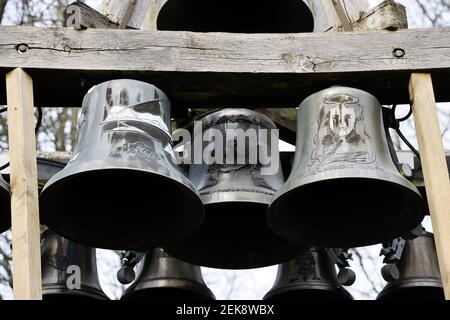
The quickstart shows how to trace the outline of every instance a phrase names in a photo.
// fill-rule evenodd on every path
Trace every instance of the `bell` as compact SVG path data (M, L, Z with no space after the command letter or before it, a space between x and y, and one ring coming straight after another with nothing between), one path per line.
M314 28L314 20L312 12L306 3L302 0L285 0L281 1L267 0L248 0L244 1L238 0L215 1L205 0L167 0L159 13L157 20L157 24L158 30L205 32L259 33L289 33L312 32Z
M44 300L108 300L100 285L97 272L96 257L96 250L70 241L59 236L48 229L42 233L41 250L42 258L41 262L42 268L42 284L43 288L42 292Z
M4 179L0 173L0 233L2 233L10 229L11 227L11 196L10 189L8 184Z
M445 300L443 285L441 279L439 266L433 234L424 231L423 235L416 239L407 241L398 264L398 276L394 276L396 279L388 284L378 296L376 300Z
M306 248L289 243L271 231L266 222L266 212L271 199L284 182L284 178L279 161L279 154L274 150L278 145L278 136L274 136L275 125L269 118L259 113L245 109L226 109L206 115L201 121L202 130L194 130L194 145L203 141L202 155L214 145L215 157L207 164L191 164L189 172L190 179L199 192L205 207L205 220L200 229L191 237L180 243L164 247L171 255L193 264L212 268L229 269L249 269L269 266L284 262L294 258ZM262 162L264 150L269 151L273 157L271 165L267 165L268 161ZM249 140L245 140L244 134L248 134ZM237 139L229 133L237 134ZM271 166L273 170L264 171ZM220 153L224 157L217 157Z
M296 157L291 175L287 182L275 197L268 210L268 221L273 230L290 241L321 247L356 247L373 245L398 237L419 225L424 217L425 208L423 200L415 186L401 175L394 164L390 154L382 118L382 107L376 98L368 93L357 89L336 86L319 92L307 98L299 107Z
M128 249L145 250L160 244L180 240L192 234L199 226L203 219L203 206L197 193L176 164L172 147L170 105L169 100L162 91L149 84L132 80L113 80L96 86L90 89L83 102L83 106L78 126L79 130L76 148L69 164L47 183L41 195L41 209L43 222L56 232L69 239L93 247L111 249Z
M274 286L264 298L264 300L279 301L323 300L353 300L351 294L340 285L338 281L335 266L332 262L326 249L312 248L296 259L280 265L278 271Z
M180 301L215 300L215 296L205 284L202 275L200 267L189 264L170 256L160 248L146 254L140 264L138 276L134 283L127 289L121 300L169 300Z

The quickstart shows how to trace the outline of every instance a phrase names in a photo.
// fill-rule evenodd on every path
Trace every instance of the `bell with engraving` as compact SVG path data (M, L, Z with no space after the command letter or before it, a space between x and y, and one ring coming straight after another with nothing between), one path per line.
M45 300L108 300L100 285L97 270L96 249L83 246L63 238L59 236L52 231L48 229L42 233L41 247L42 291L44 301Z
M208 115L195 125L193 139L194 152L199 158L203 155L205 159L200 159L200 164L194 160L189 170L190 179L198 191L205 206L205 219L203 225L193 236L179 244L163 247L171 254L182 260L198 265L214 268L227 269L248 269L269 266L290 260L306 249L288 242L271 231L266 221L266 212L269 204L276 192L284 183L278 150L279 139L275 124L265 115L246 109L225 109Z
M143 82L131 80L113 80L94 86L85 97L78 126L79 130L76 148L69 164L48 182L42 192L40 202L43 222L56 232L69 239L93 247L111 249L129 249L144 250L165 243L182 240L193 233L203 221L203 206L197 193L176 163L172 148L170 102L164 93L152 85Z
M398 276L390 279L385 279L391 281L378 296L377 300L445 300L443 285L442 283L434 239L433 234L426 232L416 239L407 241L400 260L397 264Z
M217 1L205 0L165 0L157 18L157 30L204 32L258 33L289 33L312 32L314 28L314 17L308 5L302 0L281 0L276 1L270 0L248 0L244 1L236 0L221 0Z
M399 173L390 152L382 116L382 107L376 98L367 92L347 87L336 86L319 92L307 98L299 107L296 155L291 176L270 205L268 213L268 221L273 230L290 241L321 247L356 247L377 244L406 234L420 224L424 217L425 209L424 202L416 187Z
M295 259L286 263L279 265L277 275L274 286L264 298L264 300L277 301L325 300L353 300L352 295L339 284L335 267L326 249L312 248L307 251Z
M215 296L206 285L203 279L200 267L181 261L169 255L159 248L145 254L140 264L137 278L124 294L121 300L160 300L187 301L215 300Z

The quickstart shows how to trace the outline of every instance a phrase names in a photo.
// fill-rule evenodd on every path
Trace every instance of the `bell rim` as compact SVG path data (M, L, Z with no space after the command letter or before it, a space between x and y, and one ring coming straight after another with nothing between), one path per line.
M274 232L289 241L300 244L306 244L311 246L324 247L361 247L373 245L402 236L396 233L386 236L385 239L371 240L363 240L352 242L339 242L334 239L334 243L318 241L310 237L307 239L301 236L294 237L289 235L283 231L284 227L293 223L286 221L286 211L279 208L283 199L295 193L301 193L301 190L319 183L346 181L353 180L358 181L368 180L372 182L378 182L396 186L403 192L408 195L408 201L414 200L415 204L420 204L419 207L414 206L414 215L417 219L410 219L413 223L404 230L405 233L417 226L422 221L425 214L425 205L422 197L413 184L403 177L391 174L389 176L389 180L382 179L377 171L370 173L365 170L364 174L356 177L353 170L353 175L344 172L348 170L334 170L335 176L321 177L319 181L317 178L307 183L304 183L305 179L300 180L290 185L289 180L275 196L270 204L267 213L267 217L268 223ZM298 209L298 214L302 215L302 210Z
M280 33L287 33L289 34L293 33L306 32L314 32L315 28L315 17L313 12L310 6L306 1L300 0L302 8L302 16L303 20L309 20L307 26L303 28L305 30L299 31L300 30L292 31L286 31ZM169 10L167 8L170 1L166 1L163 6L162 6L157 18L157 22L158 30L175 31L175 30L182 31L189 31L210 33L211 32L217 32L240 33L248 33L253 34L270 33L268 32L255 32L235 31L225 30L219 31L221 30L206 31L184 30L180 30L172 28L168 28L160 25L160 18L163 17L167 19L164 15L168 15L165 11ZM279 33L280 31L276 32Z
M146 250L153 247L159 247L164 243L181 240L185 239L197 231L202 224L204 219L204 206L197 192L188 179L180 174L188 183L186 184L175 179L168 177L163 174L153 171L149 171L137 168L105 167L98 167L94 166L87 169L76 171L78 163L68 168L67 172L61 171L51 178L44 187L40 195L40 200L41 222L65 238L87 246L115 250ZM76 231L67 232L67 224L59 223L63 220L57 212L61 212L53 207L53 210L45 209L52 206L52 201L46 199L51 196L55 200L55 192L52 188L56 189L57 194L66 194L58 190L58 184L65 183L75 178L94 173L104 173L114 171L120 172L125 170L137 173L142 173L151 176L161 178L162 180L182 188L187 196L189 196L192 202L188 205L193 208L190 212L197 212L195 219L191 216L190 222L192 226L189 231L179 232L175 241L173 237L168 240L140 242L143 245L120 246L101 241L94 241L91 237L86 241L87 237L79 238L76 235ZM151 231L141 233L146 235L151 234ZM50 222L48 218L52 210ZM196 224L191 222L195 220ZM77 223L78 227L81 223Z
M276 297L285 293L290 293L295 290L314 291L327 291L331 293L337 297L342 297L343 299L338 300L354 300L354 297L346 289L339 285L335 286L318 281L309 281L299 284L289 284L282 287L270 290L264 297L263 300L270 300Z
M108 296L101 290L88 285L81 284L81 289L75 289L71 290L64 284L59 284L51 285L43 284L42 289L42 294L45 301L45 296L61 296L65 295L70 296L78 296L86 298L90 298L96 300L110 300Z
M408 277L410 278L405 278L387 284L383 290L379 294L375 300L388 300L394 296L399 290L408 289L413 289L421 287L425 288L434 289L442 289L442 294L444 295L443 289L444 291L443 285L441 280L431 277L430 278L424 277Z
M0 176L0 204L1 202L0 209L0 234L4 232L5 232L11 228L11 191L10 187L6 181L2 178Z
M193 292L201 296L206 300L212 301L217 299L214 294L205 284L201 284L187 279L167 279L161 278L147 281L144 279L140 280L140 279L135 280L135 284L133 284L127 289L123 295L120 300L133 300L133 293L136 291L145 292L153 292L153 290L156 294L159 289L169 289L176 290L184 292ZM189 287L184 288L179 285L186 285L188 282ZM143 283L136 283L139 281L143 281Z
M163 246L164 250L172 256L191 264L211 268L234 270L244 270L262 268L276 265L293 259L305 251L307 247L290 242L273 232L267 224L266 213L268 207L267 203L252 201L218 201L211 203L205 204L205 218L201 227L190 237L178 244ZM235 231L228 231L228 225L224 224L222 219L234 220L239 217L233 225ZM236 205L243 209L239 212L232 208ZM235 237L236 240L230 241L229 237ZM258 232L251 232L253 226ZM230 212L227 217L222 212Z

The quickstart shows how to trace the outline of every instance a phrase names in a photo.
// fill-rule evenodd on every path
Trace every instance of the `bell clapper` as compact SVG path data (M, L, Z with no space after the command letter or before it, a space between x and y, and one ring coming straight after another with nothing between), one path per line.
M122 266L117 273L117 278L121 284L125 284L123 285L129 284L134 281L136 276L134 271L134 267L141 261L144 255L140 253L133 251L125 251L127 252L123 253L122 260Z
M389 282L393 282L399 278L399 270L397 264L401 259L406 242L403 238L398 238L389 242L383 243L383 247L381 251L380 256L385 256L383 263L387 264L382 268L381 272L383 277L385 281Z
M353 260L352 254L348 252L348 249L327 249L328 253L332 261L338 266L339 270L337 277L340 284L344 286L351 286L355 283L356 279L356 275L354 271L349 268L350 266L347 260Z

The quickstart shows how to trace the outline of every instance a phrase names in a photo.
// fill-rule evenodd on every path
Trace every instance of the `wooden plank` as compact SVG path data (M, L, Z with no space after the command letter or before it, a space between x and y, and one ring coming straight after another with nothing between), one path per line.
M450 244L450 184L449 175L441 134L433 88L432 78L430 74L416 74L411 75L410 89L411 101L413 108L414 116L421 155L421 159L429 206L432 220L442 279L447 300L450 300L450 252L449 248Z
M13 255L13 283L14 299L19 300L42 300L41 276L40 237L38 203L38 193L36 151L36 139L34 131L34 118L33 86L32 79L21 69L16 69L6 75L8 106L8 124L11 173L10 181L12 194L12 233Z
M156 31L151 32L128 30L109 30L89 29L80 32L69 28L45 28L0 26L0 74L19 66L27 69L35 80L39 99L36 103L47 106L77 106L90 86L107 79L129 77L154 83L159 86L169 94L176 108L235 106L237 101L250 107L296 107L308 95L330 85L343 83L374 93L384 104L409 102L407 91L410 72L432 72L436 82L436 93L438 101L450 101L450 92L446 86L450 81L450 28L400 30L395 32L383 31L372 31L345 33L275 34L227 34ZM396 48L404 50L405 56L398 58L392 54ZM26 44L28 49L23 53L18 53L17 44ZM370 46L354 45L370 42Z

